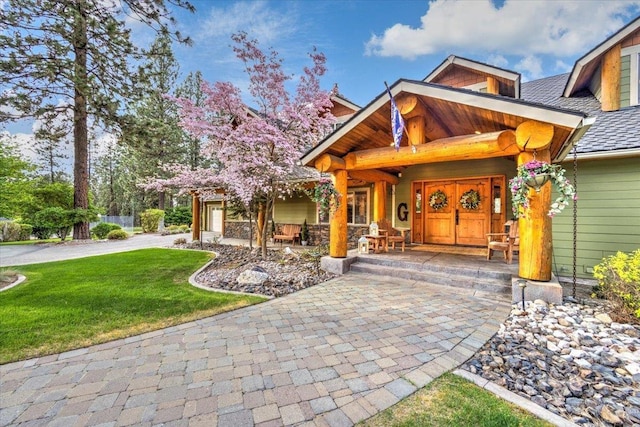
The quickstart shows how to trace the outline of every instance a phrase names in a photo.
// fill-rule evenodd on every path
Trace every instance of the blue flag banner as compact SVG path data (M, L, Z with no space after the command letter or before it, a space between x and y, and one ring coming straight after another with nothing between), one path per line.
M391 103L391 120L392 132L395 148L397 152L399 150L400 144L402 138L404 127L404 121L398 109L395 101L388 87L387 86L387 91L390 97Z

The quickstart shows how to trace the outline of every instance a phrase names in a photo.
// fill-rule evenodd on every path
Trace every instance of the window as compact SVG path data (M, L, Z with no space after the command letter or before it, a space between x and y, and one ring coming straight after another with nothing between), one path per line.
M347 210L347 223L353 225L369 225L369 188L364 188L362 189L355 189L348 191L346 198ZM318 214L318 221L321 223L328 223L328 214L322 215Z
M620 86L621 92L621 107L639 105L640 103L640 45L627 47L622 49L621 56L622 56L621 67L621 82Z

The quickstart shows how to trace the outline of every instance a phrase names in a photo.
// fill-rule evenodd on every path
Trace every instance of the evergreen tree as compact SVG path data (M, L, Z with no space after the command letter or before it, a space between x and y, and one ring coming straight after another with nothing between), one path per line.
M166 4L176 5L194 11L193 5L184 0L123 0L116 2L97 0L6 0L0 10L0 45L4 49L0 61L0 104L11 107L0 112L0 122L25 117L40 117L44 112L73 111L74 173L74 209L87 209L89 204L88 130L87 121L89 116L107 126L117 125L122 101L133 98L139 86L138 76L130 67L130 59L139 60L145 53L133 44L126 23L127 19L136 19L163 33L169 25L176 23ZM83 221L74 225L73 239L90 239L89 222ZM176 39L183 40L179 33L175 33Z
M124 136L124 143L131 148L130 153L134 160L131 164L136 179L141 181L149 177L162 177L166 175L164 168L167 164L183 163L185 159L185 148L182 143L184 134L179 125L177 109L175 102L165 96L174 90L178 75L179 66L173 54L171 45L172 41L168 34L162 33L155 39L147 61L140 71L141 76L140 80L145 82L146 87L144 96L140 101L133 105L130 117L131 124ZM165 191L158 191L158 208L165 210Z

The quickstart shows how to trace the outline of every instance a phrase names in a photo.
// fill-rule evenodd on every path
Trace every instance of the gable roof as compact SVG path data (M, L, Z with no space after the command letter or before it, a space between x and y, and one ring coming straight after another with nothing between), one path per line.
M580 126L585 114L579 111L572 111L551 106L529 102L508 97L498 96L423 82L401 79L394 83L390 89L393 96L408 94L417 96L428 112L431 122L427 127L427 139L431 140L448 137L513 129L526 120L535 120L552 124L555 129L552 145L552 156L559 155L576 128ZM322 153L342 157L351 151L375 148L389 147L391 141L390 102L388 94L384 91L365 107L357 113L342 126L304 154L300 161L304 165L311 165ZM399 172L398 168L387 168L385 172L394 173Z
M579 110L595 118L595 121L578 142L577 151L580 157L594 157L597 153L601 156L636 154L640 151L640 106L627 107L616 111L606 112L601 111L600 103L591 93L588 89L583 89L569 98L563 96L563 90L569 78L568 73L523 83L522 88L522 98L528 101L563 108L569 108Z
M627 37L640 28L640 16L621 29L598 45L582 57L577 60L569 77L562 96L568 97L572 96L577 92L586 88L591 80L598 67L603 56L606 52Z
M454 55L449 55L445 60L422 80L427 83L434 83L437 79L445 74L455 67L463 68L477 73L489 76L494 76L505 81L509 81L513 83L514 89L514 98L520 98L520 87L521 75L519 73L469 59Z

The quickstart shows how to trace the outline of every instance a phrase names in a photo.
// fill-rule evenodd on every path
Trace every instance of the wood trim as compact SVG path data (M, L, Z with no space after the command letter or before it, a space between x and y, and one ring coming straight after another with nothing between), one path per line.
M601 74L601 99L602 111L615 111L620 109L620 90L621 68L621 45L618 43L605 53L602 61Z

